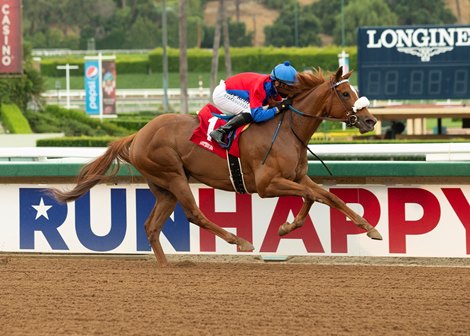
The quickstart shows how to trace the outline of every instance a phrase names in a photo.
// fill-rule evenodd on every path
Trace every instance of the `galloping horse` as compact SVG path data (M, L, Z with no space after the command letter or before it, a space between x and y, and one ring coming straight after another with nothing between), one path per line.
M349 208L343 201L311 180L307 175L308 164L306 147L310 138L323 120L341 121L356 127L363 133L373 130L376 120L367 110L367 99L358 97L358 93L348 82L351 71L343 76L341 67L326 79L321 70L298 73L290 109L271 120L260 124L252 124L241 136L239 142L241 164L247 192L258 193L260 197L297 196L302 197L304 201L302 208L291 223L286 222L279 228L279 234L284 235L303 225L312 204L316 201L337 209L348 217L372 239L382 239L380 233L362 217ZM163 225L174 210L179 201L189 221L212 232L231 244L236 244L241 251L252 251L255 247L249 242L225 230L209 220L198 208L188 182L190 177L211 187L234 192L226 160L200 147L189 140L199 123L197 116L182 114L165 114L155 118L136 133L111 143L104 154L83 167L79 174L76 187L66 192L51 188L52 195L59 201L65 202L77 199L106 178L116 175L120 161L130 163L141 173L157 200L145 224L146 233L159 266L167 266L167 260L160 243L160 235ZM117 169L108 171L115 161Z

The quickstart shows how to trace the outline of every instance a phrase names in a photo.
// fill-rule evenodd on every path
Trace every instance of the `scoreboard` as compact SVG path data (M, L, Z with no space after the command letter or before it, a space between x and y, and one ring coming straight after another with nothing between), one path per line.
M470 26L458 25L450 26L410 26L388 27L367 27L359 28L358 35L358 81L360 94L372 99L470 99Z

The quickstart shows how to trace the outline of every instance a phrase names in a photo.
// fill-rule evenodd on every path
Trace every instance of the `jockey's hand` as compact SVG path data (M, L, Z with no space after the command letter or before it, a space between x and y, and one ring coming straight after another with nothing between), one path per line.
M283 112L289 109L289 107L292 103L291 99L286 99L282 101L277 103L276 106L279 112Z

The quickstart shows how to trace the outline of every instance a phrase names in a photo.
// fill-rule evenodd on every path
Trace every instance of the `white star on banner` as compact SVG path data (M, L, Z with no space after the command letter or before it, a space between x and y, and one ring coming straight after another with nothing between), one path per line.
M45 205L44 202L43 198L41 196L40 203L37 205L32 205L32 206L37 212L35 219L37 220L39 217L43 216L48 220L49 220L47 211L53 206L51 205Z

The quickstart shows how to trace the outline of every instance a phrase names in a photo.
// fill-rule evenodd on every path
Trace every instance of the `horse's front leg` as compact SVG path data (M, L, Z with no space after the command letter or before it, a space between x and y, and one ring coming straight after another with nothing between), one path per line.
M317 201L339 210L349 218L359 227L367 231L367 235L373 239L382 240L380 233L362 217L360 216L345 204L340 198L316 184L308 176L304 176L298 183L279 177L272 179L269 184L265 184L265 188L259 188L258 191L261 197L290 196L299 196L304 198L304 204L299 213L294 220L292 224L284 223L279 230L279 234L286 234L303 225L305 219L314 201Z
M257 186L260 197L293 196L299 196L303 197L304 202L302 207L298 214L295 217L292 223L286 222L279 227L278 234L281 236L285 235L298 228L302 227L314 201L314 196L309 188L306 186L281 177L277 177L269 180L269 183L261 183Z
M363 217L359 215L346 205L346 203L338 197L332 193L323 188L314 182L307 176L306 176L301 180L301 184L308 186L312 190L315 195L316 201L337 209L345 215L359 227L367 231L367 236L371 238L371 239L382 240L382 237L378 230L369 223Z

